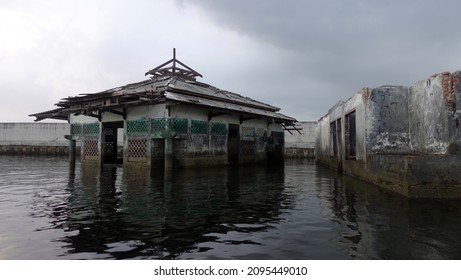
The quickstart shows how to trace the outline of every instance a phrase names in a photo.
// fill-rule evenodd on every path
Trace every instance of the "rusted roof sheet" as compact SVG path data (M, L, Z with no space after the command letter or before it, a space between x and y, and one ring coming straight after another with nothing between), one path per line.
M168 100L197 105L226 110L231 111L239 112L272 118L276 120L287 122L295 122L296 119L286 116L282 114L271 111L259 109L241 105L229 103L221 101L213 100L197 97L192 97L184 94L166 91L165 94L166 99Z
M249 106L253 106L263 108L267 110L274 111L280 110L280 108L261 102L252 99L238 94L227 91L221 90L207 84L191 81L187 81L176 79L170 82L169 87L171 89L183 91L186 91L190 93L195 93L200 94L212 99L220 99L225 100L232 103L243 103Z
M55 105L61 108L39 113L29 115L37 117L37 121L47 118L65 119L70 114L85 110L102 110L115 107L125 108L127 107L164 102L164 93L168 99L194 104L198 104L209 107L213 107L263 116L271 117L279 120L283 120L289 122L295 121L295 119L285 116L277 112L280 108L234 93L228 91L224 91L207 84L175 77L162 76L139 82L125 85L96 93L81 94L77 96L64 98ZM115 105L106 105L103 101L114 97L120 98L120 102ZM191 100L198 100L198 103Z

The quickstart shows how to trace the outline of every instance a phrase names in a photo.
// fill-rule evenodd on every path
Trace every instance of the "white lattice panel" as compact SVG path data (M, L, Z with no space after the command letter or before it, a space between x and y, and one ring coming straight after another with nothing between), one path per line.
M147 159L147 139L145 138L130 138L132 139L128 139L128 161L146 161Z
M99 158L98 139L93 139L89 138L91 139L85 139L84 142L83 152L85 161L86 160L98 160Z

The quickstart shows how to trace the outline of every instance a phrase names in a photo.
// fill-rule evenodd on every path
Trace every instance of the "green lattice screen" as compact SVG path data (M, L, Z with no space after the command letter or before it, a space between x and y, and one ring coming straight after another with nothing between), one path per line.
M148 121L146 120L129 120L131 121L127 121L127 133L130 134L143 134L148 132Z
M255 128L253 127L242 127L241 130L241 135L244 137L254 137L255 135Z
M222 123L211 123L211 134L214 135L226 135L227 133L227 129L226 124Z
M207 134L208 132L208 122L206 121L191 120L191 133L196 134Z
M166 127L166 118L156 118L151 120L151 129L152 133L161 131L165 131Z
M256 131L256 135L257 137L261 137L265 136L266 132L267 131L263 128L257 128Z
M82 133L82 125L80 124L72 124L71 127L71 134L74 135L81 135Z
M188 120L186 119L181 119L173 118L175 119L171 119L171 127L172 131L179 133L187 133L188 131Z
M99 134L100 130L100 127L98 123L86 123L88 124L83 124L83 133L86 135L90 135Z
M240 155L245 156L254 156L255 154L255 142L253 141L247 141L244 140L240 142Z

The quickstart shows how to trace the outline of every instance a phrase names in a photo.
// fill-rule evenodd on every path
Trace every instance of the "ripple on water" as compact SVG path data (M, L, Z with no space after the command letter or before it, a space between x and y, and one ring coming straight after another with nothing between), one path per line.
M312 161L286 161L285 165L272 167L258 166L180 170L171 178L115 167L106 167L100 170L78 164L72 169L66 158L5 157L0 158L0 253L0 258L11 259L273 259L461 259L459 235L461 228L457 217L461 216L460 202L413 202L396 195L382 191L371 185L346 177L339 176L334 172L315 165Z

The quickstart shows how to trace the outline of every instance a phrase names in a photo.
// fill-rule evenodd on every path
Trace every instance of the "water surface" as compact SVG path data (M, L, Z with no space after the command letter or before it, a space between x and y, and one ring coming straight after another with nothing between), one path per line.
M151 174L145 170L108 166L100 170L94 166L70 165L66 158L45 158L2 156L0 162L0 259L461 259L461 222L461 201L412 201L398 195L381 190L374 186L348 177L338 176L335 172L316 165L311 160L287 160L283 166L250 166L185 170L174 171L171 175Z

